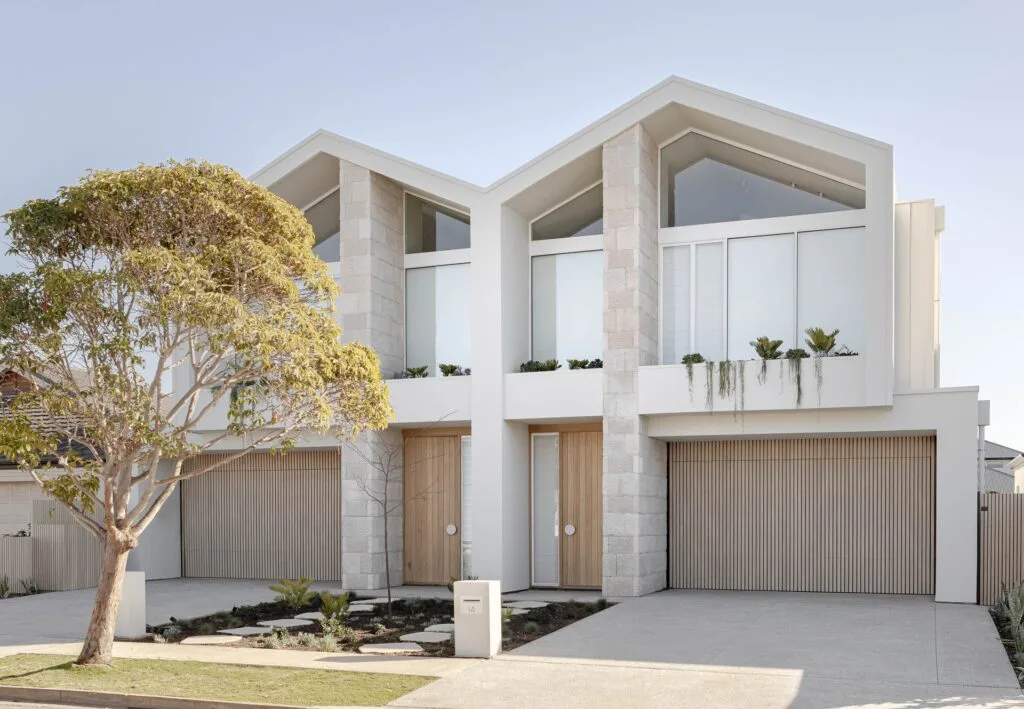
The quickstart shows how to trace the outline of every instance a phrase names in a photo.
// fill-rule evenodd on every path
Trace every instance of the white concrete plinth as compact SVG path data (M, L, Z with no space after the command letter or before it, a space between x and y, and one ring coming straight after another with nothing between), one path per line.
M493 581L457 581L454 585L454 597L455 655L461 657L493 657L501 651L502 627L500 581Z
M146 600L145 573L140 571L126 571L123 583L120 602L115 630L115 636L119 638L137 638L146 635Z

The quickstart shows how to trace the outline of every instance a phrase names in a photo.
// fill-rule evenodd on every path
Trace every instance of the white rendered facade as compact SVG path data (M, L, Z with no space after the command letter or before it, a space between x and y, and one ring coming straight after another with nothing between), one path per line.
M469 428L472 442L462 506L472 510L472 575L502 581L503 591L525 588L536 582L531 551L531 432L544 425L598 423L603 431L602 590L609 596L637 596L666 587L668 559L667 447L671 441L820 436L931 434L935 436L934 594L937 601L975 602L978 390L938 387L938 242L944 211L930 202L896 202L891 146L677 78L670 78L489 187L478 187L320 130L258 172L254 178L322 222L318 253L331 264L343 289L337 316L347 338L365 341L378 351L385 375L425 365L430 377L389 382L396 419L384 438L427 426ZM343 456L343 565L346 588L379 588L383 582L382 524L351 479L368 473L355 456ZM748 341L763 334L785 340L784 348L803 346L803 330L814 325L839 328L857 355L799 362L804 387L799 402L788 361L769 362L763 379ZM700 363L688 370L680 355L704 351L710 360L747 361L724 392ZM716 221L736 200L716 200L715 185L761 196L740 218ZM409 241L409 205L434 223L431 245ZM690 189L691 178L710 191L695 209L669 191ZM520 373L522 362L559 358L558 371ZM604 368L568 371L567 358L601 358ZM808 184L779 198L793 202L779 214L772 195L801 180ZM471 368L471 376L440 377L437 367L445 363ZM584 219L596 199L601 205L600 222ZM313 448L339 445L324 436L303 444ZM696 164L708 174L679 177ZM400 538L400 512L389 521Z

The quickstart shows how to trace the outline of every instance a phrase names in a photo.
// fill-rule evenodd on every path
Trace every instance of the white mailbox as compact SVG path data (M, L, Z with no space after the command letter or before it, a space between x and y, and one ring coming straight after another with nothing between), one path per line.
M146 633L146 598L145 573L140 571L126 571L123 584L115 630L115 637L130 639L143 637Z
M454 587L455 654L461 657L492 657L500 652L502 639L502 625L500 581L456 581Z

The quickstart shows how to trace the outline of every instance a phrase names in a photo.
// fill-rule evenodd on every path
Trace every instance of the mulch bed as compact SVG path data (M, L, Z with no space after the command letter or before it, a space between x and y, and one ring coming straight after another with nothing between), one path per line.
M392 615L388 619L386 604L375 604L373 612L353 613L348 615L345 624L354 631L354 637L337 641L339 650L354 651L366 643L399 642L402 635L423 630L431 625L453 622L453 601L433 599L396 599L392 604ZM216 634L218 630L256 625L260 621L290 618L302 613L320 610L318 600L301 609L291 609L279 602L267 602L249 606L238 606L231 610L188 620L171 619L171 623L147 627L150 632L174 644L190 636ZM550 604L543 608L531 609L526 613L512 616L504 625L503 651L511 650L604 609L608 605L603 600L592 603L567 602ZM438 643L422 643L423 652L418 654L433 656L453 656L455 643L449 641ZM267 637L242 637L229 647L269 647ZM289 629L287 634L311 633L322 636L318 622L309 627ZM287 649L312 650L317 648L289 644ZM357 597L351 597L350 603L358 602Z

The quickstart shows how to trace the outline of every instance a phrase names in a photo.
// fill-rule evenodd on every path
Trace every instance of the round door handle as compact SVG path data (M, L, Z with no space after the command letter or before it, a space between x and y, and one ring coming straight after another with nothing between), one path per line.
M448 536L452 536L456 534L458 530L456 524L448 524L445 531Z
M564 531L567 536L573 536L576 531L576 527L571 523L565 525Z

